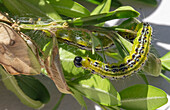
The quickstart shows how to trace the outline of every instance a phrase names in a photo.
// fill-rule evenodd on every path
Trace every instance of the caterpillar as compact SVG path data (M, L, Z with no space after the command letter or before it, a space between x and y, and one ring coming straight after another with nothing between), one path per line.
M60 42L64 42L70 45L76 46L77 47L81 49L87 50L91 50L92 48L92 36L96 37L97 38L101 41L103 41L105 42L102 42L102 46L100 45L96 46L95 49L97 51L102 51L102 47L104 51L105 50L114 45L111 40L109 35L103 32L91 31L87 29L79 28L57 28L56 32L55 33L55 34L57 38Z
M84 28L78 27L80 28L74 27L69 27L67 23L56 23L52 22L52 23L42 25L34 24L35 25L29 24L23 24L19 25L19 28L24 29L33 29L40 30L46 33L47 36L56 36L59 42L63 42L68 44L71 45L75 46L81 49L88 50L92 50L92 42L93 44L92 37L93 37L97 38L99 41L103 41L99 43L98 44L95 48L95 51L99 51L106 50L113 46L114 45L112 39L113 36L111 35L107 29L99 27L91 26L87 26ZM133 40L136 36L136 30L131 30L135 32L133 34L125 31L127 30L125 28L124 32L119 32L119 29L114 31L118 31L118 35L119 34L123 37L130 40L130 41Z
M149 52L151 39L152 33L152 27L147 23L140 23L136 26L139 26L139 30L138 30L136 38L134 39L132 49L129 55L124 58L124 60L120 63L118 63L106 64L100 61L94 60L88 57L84 57L76 56L74 60L74 65L77 67L83 67L83 68L91 71L91 73L96 73L100 75L104 78L106 77L112 79L123 78L139 71L144 64L147 59L147 56Z
M110 34L108 34L108 32L103 29L100 30L99 27L95 27L98 29L94 30L92 29L90 30L82 28L72 28L66 27L68 28L57 28L57 31L56 29L55 34L57 38L60 42L64 42L70 45L72 45L84 50L91 50L92 48L92 37L90 36L93 36L97 38L98 38L99 41L101 41L102 45L103 46L99 45L95 47L95 51L99 51L106 50L112 46L114 45L112 40ZM118 32L118 34L119 34L125 38L131 41L137 36L135 35L124 32ZM102 32L103 31L105 32Z

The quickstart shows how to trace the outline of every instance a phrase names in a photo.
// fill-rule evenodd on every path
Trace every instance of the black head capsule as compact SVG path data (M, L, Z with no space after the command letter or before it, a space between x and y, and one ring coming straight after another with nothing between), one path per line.
M78 56L76 56L74 60L74 65L77 67L82 67L81 60L82 62L82 57Z

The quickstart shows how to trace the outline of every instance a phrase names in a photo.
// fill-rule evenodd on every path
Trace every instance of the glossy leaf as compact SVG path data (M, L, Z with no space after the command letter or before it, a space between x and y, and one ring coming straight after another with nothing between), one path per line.
M32 99L35 100L39 101L43 103L48 103L50 99L50 96L48 91L44 85L38 80L36 79L32 76L18 75L20 76L16 75L14 76L18 84L18 85L24 93Z
M82 17L89 16L90 14L90 13L86 8L79 4L71 0L48 0L50 5L60 14L70 17L74 18L77 17Z
M120 92L121 100L122 104L123 105L119 106L125 109L132 110L154 110L167 103L168 100L167 97L166 93L162 90L153 86L149 85L146 85L141 84L133 86L132 86L128 88L127 88Z
M17 81L14 76L12 76L4 70L3 69L0 65L0 73L2 77L3 80L2 80L7 89L11 91L19 98L22 103L30 107L35 108L41 108L44 104L42 102L35 100L31 99L30 97L26 95L18 85Z
M169 52L162 57L160 59L162 63L162 66L168 70L170 71L170 52Z
M98 24L109 20L116 19L127 18L134 17L138 17L139 15L139 13L131 7L129 6L123 6L118 8L114 11L112 11L108 13L98 14L100 15L95 15L87 17L82 18L78 18L72 21L68 21L69 24L72 25L80 26L85 25L89 25Z
M103 2L96 7L91 13L91 15L95 15L104 13L108 13L110 9L111 4L111 0L103 0ZM104 22L102 23L95 25L97 26L104 26Z
M110 9L111 1L112 0L103 0L103 2L94 9L91 13L91 15L94 15L104 13L108 13Z
M48 3L46 0L11 0L13 1L9 0L3 0L4 5L8 8L8 10L14 14L19 16L38 17L47 17L52 19L53 20L62 20L60 16L59 16L54 8L49 4Z
M99 104L103 105L110 106L120 105L120 98L118 93L112 85L108 79L103 79L98 75L92 75L89 77L82 77L85 78L83 81L83 79L76 81L76 80L72 82L69 83L69 87L70 86L75 89L77 90L83 95Z

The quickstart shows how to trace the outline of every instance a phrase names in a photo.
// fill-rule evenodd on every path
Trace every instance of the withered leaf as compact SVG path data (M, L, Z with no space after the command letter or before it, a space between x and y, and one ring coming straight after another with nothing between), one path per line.
M6 16L1 13L0 14L0 21L3 22L10 24L12 23Z
M2 64L5 69L11 74L14 75L18 74L31 75L39 74L41 69L41 67L37 59L30 48L29 47L19 34L13 30L10 26L4 23L0 23L0 59L0 64Z
M63 73L62 67L60 61L58 46L58 45L57 41L55 37L53 37L53 43L52 52L45 60L45 67L49 75L54 82L60 92L68 94L71 94L71 92L65 80Z

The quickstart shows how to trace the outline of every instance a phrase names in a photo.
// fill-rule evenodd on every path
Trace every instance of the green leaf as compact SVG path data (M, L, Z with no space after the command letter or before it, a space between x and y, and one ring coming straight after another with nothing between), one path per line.
M134 30L135 29L138 23L141 23L135 18L130 18L126 20L125 20L118 26L116 27L119 28L127 29Z
M57 103L52 110L57 110L61 102L65 95L65 94L62 93L60 98Z
M129 53L130 53L130 52L132 49L132 43L127 40L119 35L117 34L118 39L119 39Z
M114 7L118 7L122 6L121 2L118 1L120 0L111 0L111 6ZM103 0L84 0L91 3L96 4L98 5L102 3Z
M83 56L85 53L85 52L83 49L82 51L76 48L69 46L68 46L65 44L60 44L59 47L60 47L59 50L60 58L63 69L63 71L65 75L66 80L68 78L83 76L81 75L86 74L84 69L80 68L78 68L74 65L73 61L75 57L79 55L79 56Z
M161 72L161 66L162 68L161 64L161 60L154 55L155 54L149 53L148 60L146 61L144 66L142 70L150 75L155 76L159 76Z
M110 9L111 4L111 0L103 0L103 2L94 9L91 13L91 15L95 15L104 13L108 13ZM97 26L104 26L104 22L102 23L95 25Z
M114 11L107 13L100 14L87 17L79 18L72 20L73 21L69 20L68 23L71 25L81 26L84 25L90 25L97 24L110 20L115 19L128 18L133 17L137 17L139 16L139 12L138 12L131 7L129 6L124 6L120 7Z
M51 55L53 45L52 38L51 41L50 41L45 45L43 49L44 53L43 57L44 57L45 60L49 55Z
M25 32L31 39L31 40L35 42L38 47L42 50L46 47L43 47L48 44L51 40L52 38L51 37L47 37L45 33L42 33L42 31L35 31L37 32L33 31L27 31Z
M38 80L36 79L32 76L18 75L16 75L14 76L18 84L18 85L24 93L32 99L35 100L39 101L43 103L45 103L49 102L50 98L49 92L48 91L44 85Z
M90 14L90 13L86 8L79 4L71 0L48 0L50 5L60 14L70 17L74 18L77 17L82 17L89 16Z
M100 104L107 106L111 106L120 105L120 98L118 93L112 85L108 79L103 79L98 75L91 75L90 77L86 77L86 80L85 77L81 77L84 79L80 79L69 83L69 86L79 91L83 95L97 103Z
M103 0L84 0L90 2L91 3L99 5Z
M17 82L14 76L11 75L4 70L2 69L4 68L0 67L0 73L2 77L3 80L2 80L4 84L7 88L7 89L11 91L19 98L22 103L30 107L35 108L41 108L44 104L42 102L35 100L32 99L24 93L20 87L19 87Z
M92 40L92 54L96 53L95 52L95 47L99 45L101 45L101 48L103 48L101 43L100 42L100 41L97 37L93 36L91 36Z
M166 76L162 73L159 75L161 76L166 80L167 80L169 84L170 82L170 78Z
M162 57L160 59L162 63L162 66L168 70L170 71L170 52L169 52Z
M84 75L89 74L89 71L87 71L82 68L77 68L74 64L73 62L75 57L77 56L81 56L84 57L88 56L92 58L96 58L96 57L100 60L102 59L101 56L100 56L96 54L92 55L91 52L87 51L87 52L84 50L82 50L72 46L64 44L61 44L59 45L60 49L59 47L60 58L64 73L66 79L70 78L68 79L76 78L80 77Z
M72 92L73 97L77 100L82 107L86 107L87 109L86 103L84 99L82 94L78 91L75 89L71 87L70 88Z
M149 85L146 85L140 84L138 85L132 86L128 88L127 88L120 92L120 94L122 101L121 100L122 104L123 105L119 106L125 109L132 110L154 110L163 105L167 103L168 99L167 98L167 94L162 90L153 86Z
M103 2L94 9L91 13L91 15L94 15L104 13L108 13L110 9L111 1L112 0L103 0Z
M3 0L4 5L8 8L8 10L14 14L20 16L22 16L27 17L25 16L32 17L47 17L53 20L62 20L62 19L53 8L50 4L48 4L46 0L11 0L13 1L9 0Z

